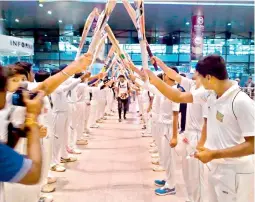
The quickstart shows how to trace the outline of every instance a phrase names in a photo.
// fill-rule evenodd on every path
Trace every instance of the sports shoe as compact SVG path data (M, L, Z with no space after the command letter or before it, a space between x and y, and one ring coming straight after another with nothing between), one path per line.
M47 185L43 185L41 189L41 192L44 193L51 193L55 191L56 189L56 185L50 184L45 184Z
M151 158L159 158L159 153L155 153L151 155Z
M153 148L148 151L151 153L158 153L158 148L156 147Z
M86 140L80 139L82 140L77 140L76 144L79 145L88 145L88 141Z
M154 183L156 186L161 187L165 186L166 182L165 180L155 180Z
M153 169L154 172L162 172L166 170L161 166L159 165L156 165Z
M47 184L52 184L57 182L57 178L55 177L47 177Z
M60 165L56 164L58 165L55 165L51 167L51 171L60 172L65 172L66 170L66 168L64 166Z
M53 197L51 196L41 196L38 202L53 202Z
M97 123L103 123L103 121L104 120L100 119L95 122Z
M126 120L126 117L124 117L124 120Z
M119 119L119 122L122 122L122 119Z
M82 153L79 149L75 149L68 147L67 148L68 153L73 154L81 154Z
M177 193L176 192L175 188L171 189L165 186L160 188L155 190L155 194L161 196L169 195L173 195Z
M150 147L156 147L156 144L154 142L150 144Z
M145 124L142 128L142 130L145 130L146 128Z
M107 118L105 117L103 117L102 120L107 120Z
M93 125L89 127L91 128L99 128L99 125L97 124L93 124Z
M159 165L159 159L157 158L153 158L155 159L152 159L151 163L155 165Z
M83 133L90 134L91 132L92 131L88 128L86 129L85 129Z
M77 158L74 157L64 158L61 157L61 163L66 163L73 162L77 161Z
M84 137L89 137L89 134L85 132L81 135Z
M142 132L142 137L152 137L152 135L150 133Z

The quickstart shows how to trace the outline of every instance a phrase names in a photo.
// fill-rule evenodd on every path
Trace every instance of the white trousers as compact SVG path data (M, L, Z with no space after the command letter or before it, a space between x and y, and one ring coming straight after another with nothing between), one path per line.
M53 150L53 157L52 162L54 165L60 163L60 159L61 157L66 158L68 158L68 153L66 149L66 147L68 144L68 126L69 128L68 121L68 112L56 112L58 113L53 113L53 129L54 133Z
M70 103L69 106L69 119L68 117L69 123L68 121L69 126L68 133L69 133L68 138L68 146L73 149L77 148L76 147L76 143L78 134L78 126L82 118L82 110L84 109L79 109L78 107L78 103Z
M142 99L141 95L138 95L137 98L138 102L139 112L141 114L143 114L143 110L144 112L143 107Z
M189 145L186 145L182 154L183 155L182 162L182 171L186 189L188 195L189 201L194 202L204 202L205 198L204 189L205 185L204 174L204 166L202 162L197 159L193 158L191 158L187 159L186 157L192 153L192 149L190 149L191 147L195 149L200 139L201 133L200 131L185 131L184 137L185 136L189 141Z
M75 117L77 121L77 125L75 126L76 136L73 142L73 144L76 144L77 139L82 139L83 133L85 126L86 106L87 105L83 102L78 102L77 105L77 110L76 115ZM75 145L74 147L76 147Z
M173 147L172 149L169 144L170 141L172 137L172 125L170 124L164 124L163 129L164 127L164 131L163 132L164 136L162 138L162 147L164 154L163 153L164 161L164 167L166 171L166 179L165 179L168 184L170 189L175 188L176 184L176 162L176 150L175 152Z
M90 113L90 117L89 126L91 126L95 124L96 124L97 117L99 116L98 113L99 113L98 106L98 102L94 100L91 101Z
M106 100L101 100L97 103L99 103L98 108L99 106L99 111L97 120L100 119L102 119L104 117L106 106Z
M223 164L211 163L209 164L210 170L208 176L209 198L209 202L252 202L254 198L253 193L254 195L254 163L253 160L238 164Z
M112 110L114 101L113 93L112 93L107 96L107 100L106 109L105 110L107 114L110 114Z
M90 115L91 106L89 103L89 105L85 103L84 108L84 114L83 119L84 125L83 132L86 133L89 131L89 124L91 116Z
M154 137L155 141L156 144L158 148L159 154L160 165L165 168L164 163L164 154L165 154L163 145L165 141L165 138L163 134L164 132L164 124L156 122L157 121L152 121L152 136Z

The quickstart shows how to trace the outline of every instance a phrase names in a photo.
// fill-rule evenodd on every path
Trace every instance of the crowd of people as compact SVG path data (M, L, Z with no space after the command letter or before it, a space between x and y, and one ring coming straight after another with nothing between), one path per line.
M208 194L210 202L250 202L253 191L254 161L254 139L255 103L249 96L240 90L237 82L229 80L225 62L222 57L215 55L210 55L201 59L196 66L196 71L191 79L180 73L176 67L169 67L156 56L151 59L152 64L156 63L162 69L163 73L156 75L148 69L139 69L130 61L128 68L137 74L126 74L120 73L116 77L112 74L102 72L92 76L89 72L81 73L91 64L92 56L86 53L69 65L62 65L51 72L39 71L34 74L30 63L20 62L4 67L0 67L0 116L1 122L0 143L0 202L23 202L52 201L52 197L42 195L55 191L57 179L53 172L66 172L65 164L77 161L76 155L82 154L76 145L87 145L91 129L98 128L103 121L109 116L113 116L115 99L117 101L118 121L126 120L132 95L133 101L137 101L137 111L140 117L143 131L142 137L153 137L150 151L155 171L165 172L165 178L155 180L154 184L160 188L155 189L155 194L162 196L176 194L176 156L182 156L182 171L189 202L205 202L205 185L204 168L208 168Z

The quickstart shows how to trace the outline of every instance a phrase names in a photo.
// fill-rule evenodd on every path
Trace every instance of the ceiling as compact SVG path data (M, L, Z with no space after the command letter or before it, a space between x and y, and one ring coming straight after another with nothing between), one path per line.
M32 28L68 28L77 29L82 28L87 17L94 7L98 7L102 11L105 5L104 3L79 2L75 1L64 1L44 2L48 0L44 0L43 7L39 7L39 3L35 1L0 1L0 7L3 19L2 20L6 27L7 28L23 29ZM225 31L230 31L238 33L247 32L254 32L254 6L214 6L202 5L201 8L203 9L205 17L205 30L218 32ZM190 5L158 4L145 4L146 30L157 30L165 32L182 31L190 31L190 25L186 25L186 22L190 22L193 10L197 7ZM118 2L110 18L109 23L113 30L134 30L134 27L123 5ZM52 11L52 16L46 13L50 10ZM62 20L63 24L59 24L58 20ZM15 19L19 19L19 23L15 22ZM231 21L231 26L226 25Z

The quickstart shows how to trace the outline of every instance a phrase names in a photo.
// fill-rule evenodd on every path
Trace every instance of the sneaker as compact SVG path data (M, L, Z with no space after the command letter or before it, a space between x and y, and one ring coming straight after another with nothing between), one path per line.
M166 182L165 180L155 180L154 183L156 186L161 187L165 186Z
M150 144L150 147L156 147L156 144L154 142Z
M155 194L161 196L169 195L173 195L177 193L176 192L175 188L171 189L167 187L163 186L165 187L160 188L155 190Z
M158 148L157 149L156 147L151 149L150 148L149 153L158 153Z
M67 147L67 149L68 153L73 154L81 154L81 151L78 149L72 149L74 148Z
M107 117L103 117L102 120L107 120Z
M142 135L142 137L152 137L152 135L148 133L143 132Z
M91 126L89 127L91 128L99 128L99 125L95 124Z
M81 135L84 137L89 137L89 134L85 132Z
M58 165L55 165L51 167L51 171L60 172L65 172L66 170L66 168L64 166L60 165L56 164Z
M146 128L145 124L142 128L142 130L145 130Z
M124 117L124 120L126 120L126 117Z
M104 120L100 119L95 122L97 123L103 123L103 121Z
M154 172L162 172L166 170L161 166L159 165L156 165L153 169Z
M43 185L41 189L41 192L44 193L51 193L55 191L56 190L56 186L52 184L45 184L47 185Z
M42 196L40 197L38 202L53 202L53 197L51 196Z
M119 122L122 122L122 119L119 119Z
M89 134L91 133L91 131L88 127L87 129L85 129L84 133Z
M159 158L159 153L155 153L151 155L151 158Z
M48 177L47 180L47 184L52 184L57 182L57 178L55 177Z
M82 140L77 140L76 144L79 145L88 145L88 141L86 140L80 139Z
M61 157L61 163L66 163L73 162L77 161L77 158L74 157L64 158Z
M155 165L159 165L159 159L157 158L153 159L152 159L151 163Z

